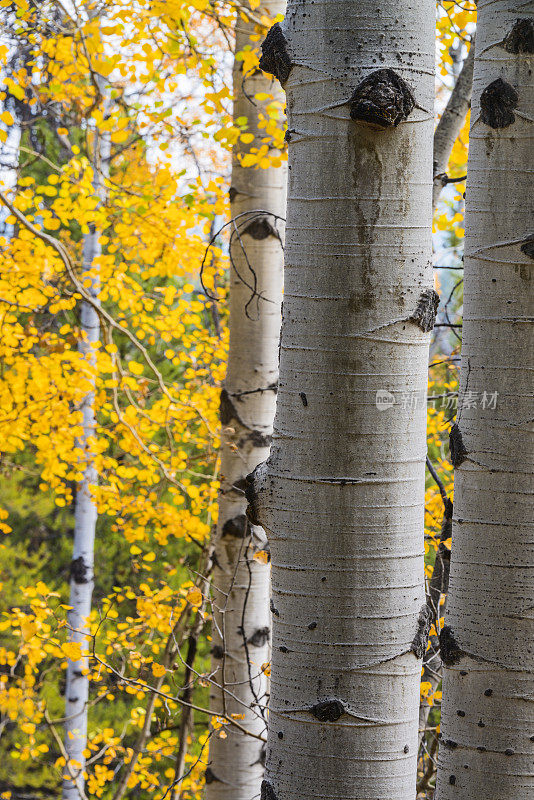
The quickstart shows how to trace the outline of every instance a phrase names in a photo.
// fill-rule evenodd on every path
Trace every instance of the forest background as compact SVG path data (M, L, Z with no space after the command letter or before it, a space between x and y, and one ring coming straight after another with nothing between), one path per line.
M0 0L3 33L0 42L3 84L0 119L3 213L0 246L0 477L0 579L2 586L0 629L0 798L58 797L66 759L62 739L66 663L80 656L80 645L68 641L67 621L75 488L82 475L84 455L80 447L83 399L94 387L97 427L90 443L99 481L94 488L98 511L91 637L87 796L116 800L119 776L130 771L123 796L140 798L200 797L205 780L209 739L240 723L208 714L211 610L206 568L216 520L219 483L219 399L228 349L227 321L230 155L236 141L248 151L239 158L250 171L280 166L286 158L281 102L262 95L249 101L266 103L260 142L247 131L247 117L233 118L231 72L234 57L243 63L243 82L258 67L259 46L273 20L258 1L102 0L67 3ZM469 115L452 151L435 220L435 286L442 299L430 355L428 402L428 471L425 505L426 578L431 580L438 550L444 564L451 541L442 525L454 479L447 443L455 412L461 330L463 210ZM476 23L475 4L467 2L438 2L436 18L436 110L442 112L468 52ZM81 274L83 238L97 231L102 334L93 360L81 349L80 303L92 286L91 274ZM418 797L430 797L434 782L441 693L434 672L422 673L421 702L426 725L419 756ZM249 46L234 54L234 29L241 19L255 23ZM102 170L95 153L98 140L110 145L109 170Z

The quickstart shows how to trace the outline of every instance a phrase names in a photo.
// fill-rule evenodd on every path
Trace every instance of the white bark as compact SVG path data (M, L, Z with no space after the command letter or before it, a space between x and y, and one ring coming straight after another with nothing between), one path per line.
M466 119L471 100L473 71L474 55L474 41L463 64L445 108L434 133L434 157L433 166L434 172L433 195L433 210L436 210L440 194L447 182L447 169L450 156L453 146L461 131Z
M85 783L84 774L86 758L88 698L89 698L88 659L87 655L90 644L87 640L89 632L88 619L90 614L94 581L94 545L97 516L97 508L90 489L98 483L98 477L93 460L91 442L96 430L94 379L92 379L93 389L87 393L82 403L83 431L79 444L84 453L85 463L82 480L77 487L75 502L75 517L73 551L70 582L69 641L82 643L82 659L68 661L65 694L65 731L64 746L68 759L63 782L63 800L79 800ZM92 305L82 300L80 326L83 337L79 344L79 351L93 369L96 364L95 344L99 341L100 329L98 313ZM100 232L92 227L83 242L83 269L82 280L90 279L91 283L87 290L98 304L100 285L96 260L101 253ZM104 191L100 174L108 168L110 141L108 136L96 138L95 149L93 189L102 200Z
M255 143L235 147L232 167L231 216L236 219L231 253L235 267L230 270L230 342L227 375L221 399L221 420L223 431L221 454L222 482L213 584L214 613L212 662L213 678L220 686L212 685L210 704L214 714L238 714L240 724L257 737L265 734L268 681L260 668L270 658L270 566L253 559L254 554L267 546L262 528L250 525L245 516L244 478L268 455L275 407L278 373L278 353L282 291L283 251L276 231L284 231L279 219L285 216L286 168L252 169L241 166L237 155L261 144L264 133L259 126L259 116L266 105L265 101L255 101L255 107L247 97L262 92L273 93L280 101L284 98L279 86L260 72L244 78L240 61L234 65L234 118L248 117L248 130L256 136ZM251 800L259 795L264 768L262 739L245 735L235 727L225 726L226 739L213 735L210 741L209 764L206 773L206 800ZM236 32L237 51L249 43L254 26L239 20ZM284 9L283 2L270 2L267 11L272 17ZM258 297L251 300L252 293L242 279L251 287L257 279Z
M262 800L413 800L415 789L421 647L425 632L418 619L424 603L423 570L423 525L427 360L433 305L430 229L431 221L434 66L434 4L407 0L349 3L333 0L327 3L290 2L283 27L288 57L278 30L264 44L265 58L286 82L290 146L285 281L279 391L271 457L255 473L249 493L250 513L265 526L271 544L273 592L273 658L266 779L262 787ZM392 116L394 106L408 118L382 131L365 123L364 117ZM392 393L397 403L385 411L376 408L377 391ZM408 96L398 75L411 86L417 107L401 106ZM429 324L417 325L421 293Z
M532 800L534 796L533 742L534 650L534 534L532 508L534 454L532 384L534 365L533 306L533 194L534 8L516 0L479 0L467 190L463 340L460 406L452 438L455 485L452 555L446 625L441 636L441 653L445 665L437 797L441 800ZM487 398L498 391L495 408Z

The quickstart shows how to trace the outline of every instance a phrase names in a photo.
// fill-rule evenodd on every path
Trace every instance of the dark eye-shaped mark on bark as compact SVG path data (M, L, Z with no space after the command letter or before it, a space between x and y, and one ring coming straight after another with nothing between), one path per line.
M320 702L311 707L310 710L315 718L322 722L333 722L338 720L346 711L346 706L340 699L332 699Z
M249 531L249 522L244 513L226 521L223 526L222 531L222 537L228 536L238 538L245 538Z
M90 582L86 575L89 571L89 567L84 563L83 555L77 558L72 560L70 566L70 576L73 581L77 584L84 584Z
M468 454L468 452L463 442L463 439L461 431L457 423L453 423L449 436L449 443L451 459L454 468L459 467L464 461Z
M260 69L275 76L283 86L289 77L292 66L291 59L287 50L287 43L279 23L275 23L268 32L266 37L262 45L262 55L259 61L259 65Z
M513 111L517 106L519 98L517 91L508 83L501 78L498 78L487 86L483 91L480 98L481 114L481 118L483 123L495 129L503 128L507 127L515 122L515 115Z
M534 20L530 18L521 18L516 20L512 28L506 37L503 44L504 48L509 52L514 54L525 53L529 54L534 53Z
M258 628L247 640L247 643L252 645L256 647L261 647L269 640L270 632L270 628L268 627Z
M416 103L412 90L405 80L392 69L384 68L373 72L363 79L354 92L350 100L350 118L376 129L383 130L391 127L395 127L407 118L414 108Z
M256 240L264 240L270 236L274 236L278 238L278 234L273 226L265 216L257 216L244 229L242 235L247 234Z

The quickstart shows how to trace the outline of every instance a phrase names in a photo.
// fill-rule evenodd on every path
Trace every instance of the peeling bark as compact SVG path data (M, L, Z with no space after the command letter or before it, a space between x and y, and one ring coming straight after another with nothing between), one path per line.
M533 263L524 245L532 234L534 156L533 152L534 58L529 44L534 18L534 9L517 0L479 0L466 203L463 336L460 396L465 397L457 416L464 449L470 454L456 473L448 606L440 639L444 668L442 713L436 800L533 800L534 794L533 748L534 714L534 531L532 521L532 498L534 487L534 447L532 381L534 370L534 337L532 311L534 304ZM485 111L481 106L488 101L488 86L494 86L494 98L511 99L507 107ZM479 399L475 406L465 401L467 390ZM497 391L496 403L484 403L484 396ZM513 124L505 125L507 113L515 118Z

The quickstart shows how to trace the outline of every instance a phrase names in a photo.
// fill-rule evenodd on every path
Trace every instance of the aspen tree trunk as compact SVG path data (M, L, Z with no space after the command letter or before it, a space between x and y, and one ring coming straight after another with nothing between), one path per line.
M432 210L436 211L441 192L447 184L447 168L452 149L463 127L471 103L474 51L474 41L463 64L445 108L434 133L433 148L433 187ZM444 517L433 575L428 590L428 602L433 618L440 616L443 610L439 605L441 594L447 592L448 580L448 552L442 543L450 538L452 503L444 495ZM442 677L438 637L431 637L430 648L425 652L423 667L422 680L431 684L431 694L437 689ZM431 708L426 701L420 705L419 716L419 745L423 740ZM439 619L435 619L437 631Z
M69 641L82 643L82 658L76 661L68 660L65 695L66 700L64 745L69 762L65 770L63 786L63 800L79 800L85 782L84 778L89 688L87 654L89 645L86 639L89 633L88 618L90 614L94 579L94 546L97 509L90 490L99 482L92 455L91 438L95 436L96 422L94 403L94 378L93 389L87 393L82 404L82 424L83 432L79 444L86 460L82 479L77 488L75 502L75 518L73 552L70 583ZM86 289L98 303L100 284L96 260L101 253L100 232L92 226L90 231L83 239L83 269L82 280L88 279L92 282ZM96 364L95 344L99 341L100 327L98 314L93 306L82 300L80 326L84 337L79 344L79 351L93 369ZM95 133L95 147L93 187L96 195L103 199L104 193L101 178L102 172L108 170L110 142L109 137L100 137Z
M533 309L534 305L533 155L534 111L534 6L515 0L479 0L467 189L464 303L461 391L456 424L451 431L451 459L456 469L451 566L446 624L440 636L442 659L445 665L437 796L441 800L532 800L534 796L534 647L534 535L532 508L534 454L532 384L534 365Z
M231 215L235 222L231 253L233 264L230 281L230 344L226 381L222 392L220 413L223 436L221 450L222 483L219 504L218 532L212 581L214 618L212 660L213 680L210 703L214 714L236 714L240 725L259 738L246 735L235 727L225 726L226 739L212 734L206 778L206 800L251 800L259 795L264 768L264 746L260 738L265 735L268 682L260 667L270 659L270 565L253 557L267 546L262 528L250 524L246 517L245 478L269 453L275 407L278 373L278 353L283 271L283 253L275 215L285 217L285 168L254 169L241 167L239 156L253 146L259 147L264 134L259 124L267 102L248 99L259 93L273 93L278 100L284 100L279 85L259 71L249 76L243 75L241 62L236 61L234 67L234 118L248 117L248 132L255 134L255 143L235 146L232 166ZM249 44L255 26L239 18L236 29L236 51ZM272 2L263 10L273 16L284 10L284 2ZM258 296L251 300L255 280Z
M423 584L423 526L427 360L436 307L431 261L432 148L434 77L434 7L430 1L292 2L283 25L272 28L263 46L262 68L275 72L285 86L288 106L289 171L285 280L279 390L271 456L248 480L249 515L267 530L272 552L273 657L266 778L262 786L262 800L413 800L415 793L420 669L428 623Z

